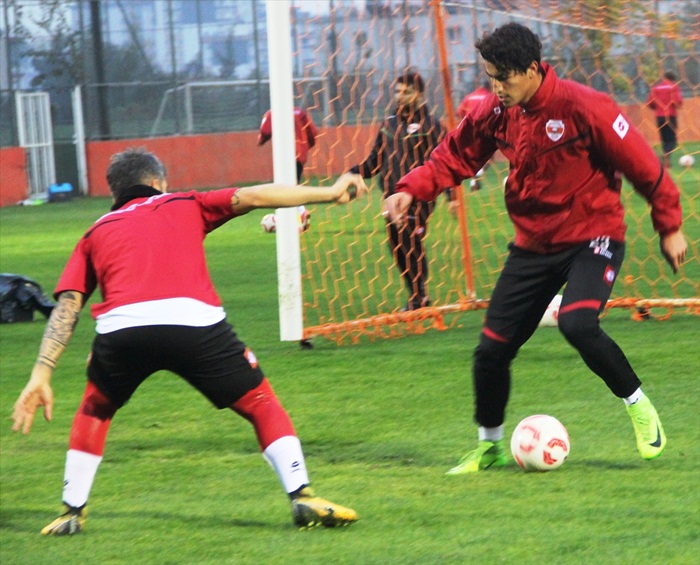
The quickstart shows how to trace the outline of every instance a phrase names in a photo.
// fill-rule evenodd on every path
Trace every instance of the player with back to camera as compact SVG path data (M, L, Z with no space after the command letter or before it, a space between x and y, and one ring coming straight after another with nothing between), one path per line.
M380 187L385 198L394 193L395 186L401 177L424 162L445 134L445 129L437 118L430 113L424 94L425 86L423 78L415 70L409 69L398 76L394 84L395 113L384 120L369 154L362 162L350 168L350 172L361 174L365 179L380 174ZM403 310L414 310L430 305L430 299L427 292L428 262L426 251L423 241L427 234L427 223L434 207L434 202L415 202L408 211L406 224L399 227L387 222L388 241L390 249L407 288L409 298Z
M63 493L64 513L42 530L42 534L62 535L79 533L84 527L87 513L86 504L104 449L106 438L113 417L146 378L162 369L178 374L220 409L229 408L252 423L265 460L271 465L290 498L294 523L301 527L346 525L358 519L355 511L317 497L311 489L300 442L288 415L281 405L252 352L238 338L229 324L207 269L203 243L205 235L229 221L258 208L290 207L310 203L348 202L353 196L367 193L367 187L359 175L341 175L332 187L292 186L276 183L201 192L167 193L166 169L155 155L143 149L130 149L112 156L106 177L114 200L111 212L98 219L79 240L55 288L57 304L48 322L30 379L14 405L13 430L29 433L37 409L42 406L46 420L52 419L54 398L50 383L54 369L76 326L80 310L98 286L103 300L91 307L97 328L87 368L87 387L72 424L66 461Z
M413 201L434 201L443 186L455 185L472 176L499 149L511 163L505 193L506 208L515 227L515 239L493 292L473 360L475 411L479 443L448 474L456 475L507 465L503 443L505 411L510 392L511 364L521 346L532 336L548 304L565 284L557 327L590 369L602 379L616 397L623 399L634 427L638 451L645 460L660 456L667 442L655 407L641 389L641 382L618 345L601 329L599 320L621 266L625 248L624 210L620 200L621 172L650 204L653 227L659 233L661 252L675 273L685 259L687 244L681 230L681 208L678 188L659 162L652 149L608 95L557 77L552 67L541 61L541 41L529 28L511 22L484 35L476 44L495 89L489 101L467 116L433 152L427 162L404 177L397 185L397 193L385 200L385 211L390 219L400 225Z
M306 111L296 106L293 111L295 135L295 155L296 163L297 183L301 185L303 177L303 171L308 159L310 149L314 147L316 143L317 129L311 117ZM257 143L260 147L272 139L272 117L271 110L267 110L264 115L260 124ZM308 228L310 220L310 213L306 210L305 206L302 205L297 207L301 226L304 231Z
M654 111L657 127L662 145L663 163L666 168L671 168L670 154L678 147L677 135L678 127L678 109L683 105L683 98L675 74L671 72L665 72L662 80L651 88L646 104Z
M470 112L474 110L486 99L491 95L491 83L489 79L484 79L476 89L465 96L460 103L457 110L457 117L461 120ZM488 161L482 168L478 170L474 178L470 179L470 190L475 191L480 190L485 171L488 165Z

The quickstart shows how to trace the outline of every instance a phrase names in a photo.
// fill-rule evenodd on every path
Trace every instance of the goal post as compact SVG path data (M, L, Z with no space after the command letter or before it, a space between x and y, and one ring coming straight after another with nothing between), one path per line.
M674 276L658 251L658 235L653 232L647 203L625 182L622 197L628 227L627 256L608 306L629 309L633 314L650 308L700 314L700 261L700 210L700 36L691 0L663 3L644 0L631 3L612 0L592 6L587 0L538 1L521 3L486 0L478 3L455 0L406 0L357 3L350 0L328 0L328 11L295 22L295 44L316 45L313 61L306 57L298 80L321 76L320 86L303 99L295 92L295 102L320 119L318 137L304 174L326 184L367 156L384 119L393 113L393 80L410 67L424 76L428 109L449 127L455 122L454 110L464 95L478 86L484 72L473 42L485 32L513 20L529 26L543 39L543 56L560 76L609 93L653 145L660 145L653 114L644 104L651 85L667 70L676 72L686 100L679 116L679 148L673 155L672 174L682 193L685 232L691 260ZM503 185L508 173L508 163L497 153L489 165L479 191L472 191L468 181L456 189L462 203L455 215L441 196L429 221L425 241L429 267L428 290L432 305L403 313L407 295L381 215L382 195L377 178L371 179L369 196L344 206L311 206L313 224L299 239L303 314L302 339L321 337L343 344L364 338L379 339L459 326L463 314L485 308L514 235L503 201ZM697 165L685 169L677 165L681 154L693 154ZM279 2L272 0L269 15Z
M292 63L290 5L289 0L267 0L267 30L270 73L270 94L272 119L272 148L274 181L278 183L297 184L296 171L293 91L292 86ZM280 335L282 341L301 341L303 332L300 247L296 208L281 208L276 210L276 236Z

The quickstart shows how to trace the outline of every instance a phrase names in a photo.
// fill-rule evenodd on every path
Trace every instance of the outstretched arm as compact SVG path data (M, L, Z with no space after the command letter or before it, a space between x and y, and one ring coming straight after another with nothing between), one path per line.
M43 407L45 420L50 421L52 417L52 410L54 400L50 382L54 370L58 361L73 333L84 301L84 295L76 291L67 291L60 294L58 301L47 323L40 347L39 353L28 382L15 404L12 418L14 423L12 429L15 433L21 429L24 434L29 434L37 408Z
M326 203L335 202L343 204L368 192L368 188L360 175L352 174L344 174L338 178L332 186L328 187L301 185L290 185L278 183L272 183L239 188L232 197L232 208L239 216L257 208L268 208L291 207L315 203Z

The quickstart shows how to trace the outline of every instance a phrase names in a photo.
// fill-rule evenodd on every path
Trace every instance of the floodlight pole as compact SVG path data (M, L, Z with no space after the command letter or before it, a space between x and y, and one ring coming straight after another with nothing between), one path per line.
M292 62L290 0L266 0L267 31L272 123L272 142L274 182L293 185L297 183L296 170ZM280 337L281 341L301 341L303 332L299 232L296 208L281 208L276 210L276 232Z

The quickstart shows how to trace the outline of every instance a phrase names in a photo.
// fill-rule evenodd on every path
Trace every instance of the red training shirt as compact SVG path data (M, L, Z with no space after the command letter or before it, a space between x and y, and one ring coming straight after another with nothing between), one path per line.
M527 105L505 108L494 94L466 117L433 152L426 163L408 173L397 185L397 192L405 191L422 201L434 200L445 186L453 186L474 175L498 149L511 162L505 190L506 208L515 227L515 244L522 248L541 253L553 252L606 235L617 241L623 241L626 229L620 196L621 184L620 171L650 204L653 227L661 234L674 233L682 224L678 189L661 165L653 150L609 96L569 80L560 80L548 64L542 62L543 82Z
M231 206L231 199L237 187L213 191L172 193L131 200L121 208L99 218L78 242L55 288L54 297L63 291L74 290L90 296L99 285L103 301L92 306L91 313L94 318L126 305L178 298L192 299L213 307L221 307L221 301L213 285L207 268L203 244L206 235L235 216Z
M294 108L294 117L296 152L296 160L304 165L307 162L309 149L315 146L315 140L317 133L316 127L311 119L305 111L299 108ZM271 112L269 109L264 115L261 123L258 138L258 145L262 145L271 139L272 135L272 121Z
M664 79L651 89L649 96L647 100L647 104L654 112L656 117L662 118L677 117L677 110L683 103L681 92L679 86L675 83L667 79Z

